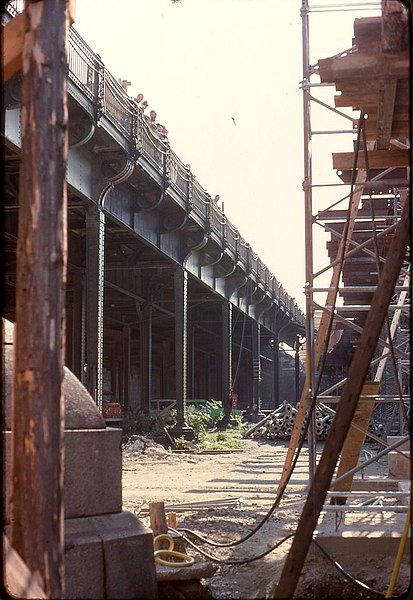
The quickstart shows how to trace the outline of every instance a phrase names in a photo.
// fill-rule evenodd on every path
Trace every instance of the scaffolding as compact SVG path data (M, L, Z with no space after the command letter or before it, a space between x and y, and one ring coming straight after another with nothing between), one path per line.
M408 35L408 13L400 2L342 2L301 0L304 179L303 184L305 218L306 378L277 495L282 496L307 433L309 452L309 495L275 597L290 597L295 587L320 510L338 510L333 504L341 504L340 510L356 510L351 504L343 507L351 493L352 476L363 467L358 465L366 439L370 438L384 447L370 462L391 451L399 452L409 439L410 397L410 271L408 259L410 113ZM324 56L309 34L315 35L320 46L320 17L339 18L340 30L349 32L344 22L354 23L354 39L337 53L312 63L314 48L318 57ZM316 456L315 411L321 406L337 415L321 456ZM368 431L369 422L377 415L385 422L384 435L375 435ZM366 500L357 510L384 510ZM386 437L391 434L405 435L389 446ZM321 264L326 249L320 250L327 241L328 264ZM338 181L331 178L331 154ZM364 374L361 366L368 355ZM323 504L328 495L331 506ZM341 436L338 423L345 429Z

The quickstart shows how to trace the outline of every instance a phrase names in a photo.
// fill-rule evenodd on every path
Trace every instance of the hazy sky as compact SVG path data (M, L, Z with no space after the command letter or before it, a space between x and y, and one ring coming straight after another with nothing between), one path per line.
M168 0L77 0L75 27L115 77L130 80L129 95L133 97L142 92L149 103L149 109L157 110L157 120L167 126L171 146L185 164L189 163L199 182L213 196L220 194L227 216L300 307L304 308L305 259L304 228L302 102L300 83L302 77L301 0L184 0L175 4ZM311 63L351 47L354 18L368 16L367 11L314 14L310 15ZM339 181L332 169L331 151L352 150L352 136L329 136L314 140L314 181L329 182ZM324 109L315 109L313 128L331 127L348 128L348 123L329 119ZM327 262L324 239L314 241L321 266ZM312 5L338 4L327 0L315 0ZM325 193L314 201L331 204ZM339 197L347 192L340 188Z

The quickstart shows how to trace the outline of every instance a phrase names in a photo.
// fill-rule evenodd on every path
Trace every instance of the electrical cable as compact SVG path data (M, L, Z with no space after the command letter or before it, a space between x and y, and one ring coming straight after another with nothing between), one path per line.
M258 524L246 535L238 540L227 543L221 543L210 540L190 529L182 528L179 530L194 536L195 537L205 543L215 547L222 547L220 548L233 547L242 544L253 536L269 519L277 507L285 490L288 480L281 488L280 492L278 492L275 500L266 514ZM297 452L292 462L291 470L294 470L299 456L299 452ZM305 433L300 440L298 448L301 450L305 437Z
M329 561L348 579L366 591L371 592L380 596L381 597L385 597L384 593L377 590L368 586L364 583L346 571L329 553L313 536L312 541L322 552Z
M253 557L237 560L232 560L222 559L213 556L200 548L187 537L180 532L185 531L192 531L185 529L176 529L168 527L168 531L175 535L179 535L182 539L203 556L207 558L213 562L228 565L238 565L238 566L250 563L263 558L275 550L294 535L294 533L289 534L263 552ZM312 536L312 541L321 551L324 555L339 572L345 576L345 578L349 580L366 591L377 594L381 597L385 597L384 593L370 587L346 571L341 564L336 561L332 555ZM196 534L200 539L203 536Z
M237 560L230 560L222 559L213 556L201 549L188 538L180 533L183 531L187 531L189 530L182 529L176 530L169 527L167 530L176 535L180 535L185 542L186 542L198 552L210 560L218 563L230 565L241 565L256 561L264 557L275 550L287 540L295 535L293 533L289 534L280 540L275 544L269 548L265 551L255 557ZM196 534L199 538L203 537Z

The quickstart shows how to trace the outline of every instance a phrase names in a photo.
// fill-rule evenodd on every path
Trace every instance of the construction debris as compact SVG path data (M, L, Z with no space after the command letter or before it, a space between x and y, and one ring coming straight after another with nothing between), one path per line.
M132 435L127 442L122 449L124 453L129 454L144 454L153 457L164 456L168 454L168 451L160 444L156 443L153 439L139 435Z
M198 510L207 510L225 508L232 508L243 511L244 507L244 499L241 497L234 498L233 497L220 499L198 501L185 503L167 504L165 502L164 508L166 512L184 512ZM141 515L150 513L150 506L141 506L139 513Z
M258 427L254 427L249 430L251 438L272 439L282 439L289 438L292 433L296 414L299 411L285 400L280 407L265 419L261 421ZM318 407L315 412L316 432L316 439L320 441L326 440L333 420L334 415ZM368 428L369 432L380 438L383 437L385 429L383 424L371 421ZM308 415L306 415L301 431L301 435L304 431Z

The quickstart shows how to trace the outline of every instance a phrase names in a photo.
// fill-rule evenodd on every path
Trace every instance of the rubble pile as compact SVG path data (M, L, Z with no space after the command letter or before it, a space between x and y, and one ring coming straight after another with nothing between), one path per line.
M272 413L264 422L251 433L251 438L272 439L282 439L289 438L292 433L295 419L298 409L285 400L277 410ZM320 441L326 440L329 432L334 415L327 411L317 407L315 411L315 419L316 439ZM384 436L384 427L382 423L377 423L372 420L367 431L380 438ZM301 432L303 433L307 419L307 414Z
M122 448L123 453L128 454L144 454L148 456L154 457L167 455L168 451L160 444L156 443L153 439L139 435L131 435L126 443Z

